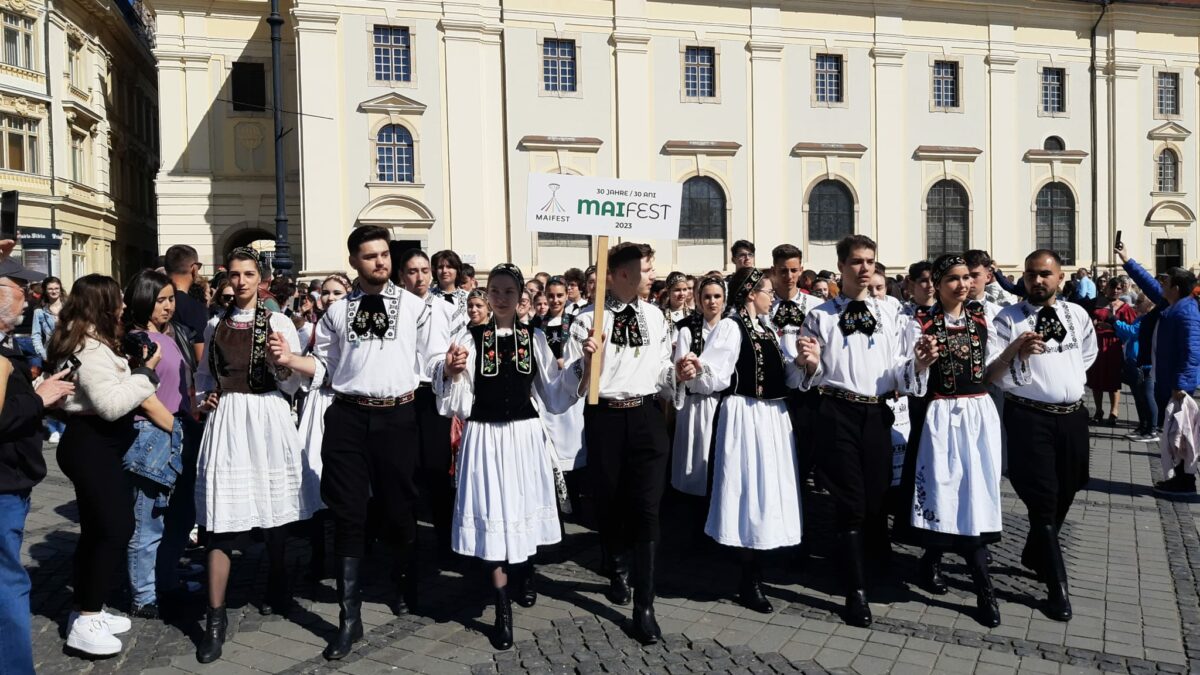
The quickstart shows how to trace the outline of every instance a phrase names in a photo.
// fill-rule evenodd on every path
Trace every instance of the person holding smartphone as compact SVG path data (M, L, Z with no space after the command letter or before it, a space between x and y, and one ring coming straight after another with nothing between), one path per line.
M74 607L67 625L67 647L94 657L117 654L123 645L116 635L131 629L130 619L104 612L103 602L111 592L114 573L124 559L127 544L133 532L133 501L123 470L123 457L137 436L133 415L139 412L165 429L174 423L171 414L155 395L160 380L154 370L162 354L149 355L143 366L131 369L121 344L122 291L114 278L92 273L76 280L60 315L60 327L52 337L47 352L50 367L56 370L67 364L77 365L72 376L76 389L63 406L69 417L56 455L61 468L74 485L80 517L80 534L74 558Z

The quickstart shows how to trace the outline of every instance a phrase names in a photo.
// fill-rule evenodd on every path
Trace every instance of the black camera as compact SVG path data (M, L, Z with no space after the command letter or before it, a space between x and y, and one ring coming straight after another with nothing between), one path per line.
M122 348L127 357L132 368L142 367L157 351L157 344L144 332L127 332L122 339Z

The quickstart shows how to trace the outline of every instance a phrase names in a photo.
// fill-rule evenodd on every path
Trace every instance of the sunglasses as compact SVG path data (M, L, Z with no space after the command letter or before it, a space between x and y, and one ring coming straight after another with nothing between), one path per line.
M232 301L235 297L235 294L221 294L219 297L219 301L223 303Z

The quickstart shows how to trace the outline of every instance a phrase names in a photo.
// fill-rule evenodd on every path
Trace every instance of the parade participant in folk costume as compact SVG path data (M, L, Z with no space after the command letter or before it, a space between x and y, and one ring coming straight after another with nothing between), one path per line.
M486 292L482 289L477 289L468 295L466 317L468 326L476 326L481 325L490 320L490 308L487 301Z
M721 321L709 337L700 356L688 353L682 361L686 366L680 377L699 393L724 392L718 419L713 455L712 497L705 532L720 544L740 549L742 576L738 594L739 602L758 613L774 611L763 591L758 551L799 544L803 533L795 440L786 401L789 387L798 386L805 371L783 357L773 328L766 319L774 297L772 281L756 268L743 268L733 275L730 284L737 313ZM801 363L818 364L819 348L811 338L801 346Z
M415 394L414 406L420 434L420 452L416 474L418 488L429 505L437 544L436 553L439 559L445 561L451 556L451 534L454 505L454 487L452 474L453 456L451 445L451 420L439 414L430 374L422 372L419 376L420 383ZM395 242L388 242L393 261L392 282L424 301L429 310L422 324L418 325L418 339L437 326L446 325L451 336L466 328L454 322L466 318L466 312L456 314L452 305L441 301L436 293L431 292L433 277L429 258L421 249L413 248L402 251L397 250ZM409 568L404 574L415 576L417 572L414 566L418 556L409 556ZM432 322L427 319L434 313L441 314L440 321Z
M498 650L511 648L513 640L511 600L530 608L537 600L532 559L539 546L560 542L561 536L557 513L554 463L532 396L550 413L565 413L577 399L578 378L566 381L542 331L522 323L516 313L524 279L518 267L506 262L491 269L486 290L493 313L491 321L459 333L452 342L443 365L435 368L433 384L441 413L465 418L453 530L454 551L485 560L496 595L496 617L491 642Z
M585 442L588 449L588 466L610 584L608 598L616 604L629 603L629 548L634 552L632 636L647 645L661 641L661 631L654 616L655 570L660 533L659 514L669 453L668 439L659 408L653 404L656 394L672 399L677 385L669 327L663 314L640 299L654 281L653 249L643 244L623 242L607 251L610 281L603 326L594 325L595 311L585 310L572 321L565 359L568 365L601 346L604 350L599 389L599 403L585 409Z
M662 310L673 330L677 324L689 315L691 311L687 303L689 292L687 276L681 272L673 272L667 276L665 288L667 300Z
M577 268L570 268L561 275L566 284L567 294L567 303L564 311L565 317L574 318L590 303L584 293L587 282L587 278L583 272Z
M1074 303L1057 301L1056 295L1063 281L1061 257L1054 251L1039 248L1026 258L1023 279L1027 295L1023 302L1003 309L995 320L996 351L1007 349L1009 345L1021 339L1020 356L1005 365L1005 373L999 383L1006 395L1004 420L1009 442L1010 461L1007 473L1015 490L1028 509L1030 530L1022 555L1022 565L1035 571L1048 587L1048 601L1043 611L1051 620L1068 621L1072 615L1066 570L1058 537L1076 492L1089 481L1089 437L1087 411L1082 402L1087 371L1098 355L1096 333L1086 309Z
M542 406L542 419L560 469L564 474L572 511L579 505L580 488L579 483L581 479L574 470L583 468L586 464L583 435L584 431L583 415L585 402L581 399L563 413L557 414ZM546 283L547 312L538 325L544 333L549 347L554 355L558 365L562 366L566 343L569 337L570 318L565 314L567 299L566 281L562 277L554 276Z
M936 290L932 278L932 262L924 260L909 265L908 274L906 280L910 298L903 306L902 311L906 316L913 317L917 316L919 312L926 311L933 307L936 301Z
M287 613L292 603L286 577L285 554L287 524L308 518L321 507L317 477L304 471L304 445L293 421L287 396L300 387L301 377L274 356L269 344L277 342L298 353L300 346L294 323L282 313L270 312L258 296L260 257L254 249L236 248L226 257L226 268L236 297L228 309L207 323L204 353L195 378L201 410L210 412L200 447L195 491L197 524L208 531L209 606L204 636L197 649L197 659L204 664L220 658L226 627L225 595L230 573L232 546L238 534L260 527L265 534L269 563L268 586L262 613Z
M893 415L885 401L896 392L907 393L913 385L916 375L936 359L936 346L929 339L912 346L901 322L907 319L870 294L876 251L876 242L863 235L851 235L837 243L838 266L843 278L842 295L810 311L800 336L815 339L821 351L818 365L809 365L802 389L816 388L821 396L816 412L822 423L816 426L817 446L823 449L815 459L821 482L833 498L846 586L846 619L849 624L866 627L873 620L865 593L865 556L864 527L878 522L891 477L893 444L891 438Z
M432 270L436 281L434 292L442 297L453 306L454 310L451 323L451 331L455 326L465 323L466 302L469 291L463 288L465 278L463 272L464 266L460 257L455 251L447 249L434 253L431 259Z
M300 413L299 428L301 438L305 440L305 469L319 480L322 472L321 452L325 414L333 401L333 391L329 385L326 371L321 363L317 362L313 376L304 380L303 385L309 392L304 399ZM326 524L328 520L328 510L322 505L321 510L314 514L311 525L310 540L312 551L310 562L309 580L316 581L326 578ZM320 287L316 309L318 322L331 305L349 294L353 287L348 277L339 272L325 278ZM308 355L315 346L315 326L311 343L304 348L303 354Z
M892 516L892 540L904 543L919 543L918 536L909 525L916 461L916 453L919 446L926 403L926 398L917 396L907 397L909 422L909 428L899 484L896 490L888 492L888 509ZM901 313L921 323L936 303L936 290L932 278L933 263L924 259L909 266L905 282L910 299L902 304Z
M700 392L694 380L686 386L677 388L675 403L679 412L676 417L675 432L672 455L671 484L678 491L698 497L707 497L709 490L709 458L718 407L721 399L719 391ZM707 276L698 281L700 312L690 315L679 323L674 358L677 363L689 355L702 356L711 334L716 328L725 312L725 298L724 281L720 276ZM705 500L703 518L707 517L707 500Z
M922 312L910 325L914 342L922 335L932 337L939 345L938 358L920 378L911 398L927 398L919 444L915 454L914 489L908 496L908 518L926 552L920 563L921 584L934 595L944 595L948 589L939 569L942 551L955 551L965 559L976 587L978 620L988 628L1001 624L999 608L988 570L987 543L998 541L1002 530L1000 492L1001 460L1001 422L986 386L1017 354L1024 342L1015 341L1001 352L988 343L994 328L982 305L967 302L973 284L966 259L956 255L941 255L932 265L932 279L937 292L936 306ZM1000 367L990 366L999 359Z
M388 229L370 225L357 227L348 237L349 264L358 274L357 288L346 298L332 305L318 324L316 346L311 357L299 357L278 340L271 343L278 362L311 377L318 361L323 365L335 398L325 416L326 431L322 440L323 469L320 495L335 519L334 549L338 560L339 631L323 654L330 660L345 658L362 634L360 562L365 552L369 495L378 500L396 535L395 578L401 580L392 608L397 614L408 613L416 599L416 579L405 572L415 535L413 507L417 494L415 475L420 454L417 415L413 403L422 372L428 375L444 357L449 343L449 330L440 312L433 312L423 300L392 284Z

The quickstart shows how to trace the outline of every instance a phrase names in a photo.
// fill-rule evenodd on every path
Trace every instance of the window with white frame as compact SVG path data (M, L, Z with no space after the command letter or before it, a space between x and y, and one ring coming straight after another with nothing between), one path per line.
M82 45L74 40L68 40L67 47L68 72L71 85L80 89L84 89L84 78L82 58Z
M1041 78L1041 108L1044 113L1066 113L1066 70L1062 68L1047 67L1042 69Z
M71 176L72 180L78 183L84 182L85 170L85 147L86 137L83 133L72 132L70 145L71 159Z
M34 52L34 22L31 18L3 11L4 48L3 53L3 62L9 65L27 69L35 69Z
M401 125L393 124L384 126L378 133L376 150L377 160L377 181L389 183L415 183L413 138L408 129Z
M0 168L29 173L37 173L39 152L38 139L38 121L10 115L0 115L0 135L2 135L2 153L0 153Z
M1156 89L1156 107L1159 115L1178 115L1180 111L1179 104L1179 74L1171 72L1161 72L1157 74Z
M936 109L955 109L960 107L959 82L959 64L955 61L935 61L933 67L933 104Z
M1163 149L1157 159L1157 191L1173 193L1178 191L1179 158L1175 151L1168 149Z
M412 73L411 35L408 27L375 25L374 30L374 72L376 81L411 82Z
M716 94L715 66L716 60L715 49L711 47L690 46L685 48L684 65L685 95L690 98L714 98Z
M815 59L814 82L814 93L816 101L822 103L844 103L844 63L842 55L836 54L817 54Z
M87 245L89 239L85 236L76 234L72 236L71 247L72 261L72 271L76 280L88 274Z
M543 90L550 92L575 92L577 87L576 68L576 45L574 40L554 39L544 39L543 44L543 58L542 62L543 78Z

